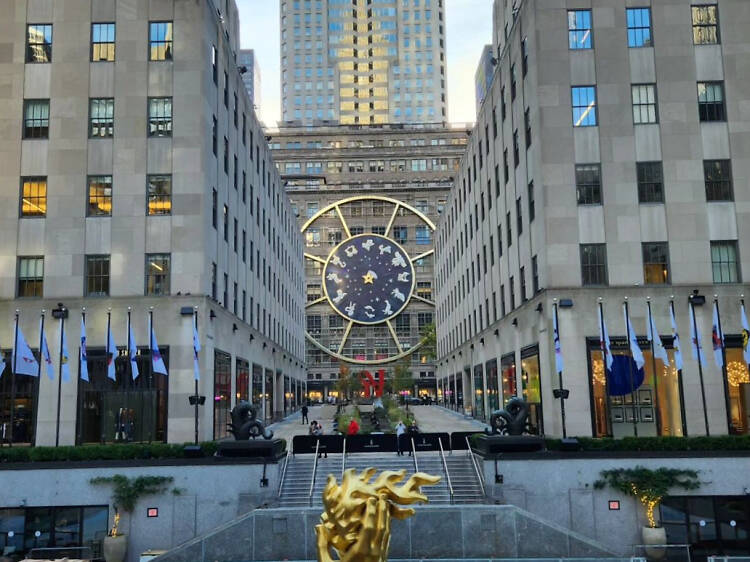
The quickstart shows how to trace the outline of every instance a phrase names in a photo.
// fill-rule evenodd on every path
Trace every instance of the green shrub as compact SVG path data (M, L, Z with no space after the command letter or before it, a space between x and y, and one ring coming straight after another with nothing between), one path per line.
M0 448L0 463L23 462L44 462L122 460L184 458L184 444L150 443L152 444L100 444L76 446L48 447L44 446L36 447L24 447ZM217 442L206 442L199 444L205 456L212 456L217 448Z

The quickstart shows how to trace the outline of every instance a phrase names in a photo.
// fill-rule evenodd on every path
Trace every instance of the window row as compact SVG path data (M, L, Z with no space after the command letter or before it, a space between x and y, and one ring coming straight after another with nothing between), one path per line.
M18 256L17 261L17 297L44 297L44 256ZM164 296L170 294L171 263L171 254L145 254L145 269L144 294L148 296ZM110 296L110 255L86 255L84 266L84 296L88 297L97 296Z
M720 43L718 4L695 5L691 6L693 44L698 45L707 45ZM629 48L653 47L653 34L651 9L647 7L626 8L627 42ZM568 37L569 49L573 50L592 49L594 45L592 10L588 9L568 10Z
M301 141L287 141L284 145L283 149L329 149L362 148L398 147L415 146L442 146L449 145L462 146L467 144L467 140L464 136L459 138L447 138L429 139L429 143L425 138L401 139L375 139L353 140L344 141L339 139L326 141L320 140L308 141L303 144ZM281 142L276 141L269 144L272 149L282 149Z
M19 213L20 217L45 217L47 213L47 176L21 178ZM86 215L91 217L112 216L113 200L113 183L111 175L96 175L87 177L87 199ZM165 174L146 175L146 215L170 215L172 210L172 176Z
M348 173L363 173L400 172L442 171L459 170L459 158L428 158L430 159L366 160L344 161L313 161L301 162L297 161L277 162L277 166L284 174L321 174L325 172L333 174Z
M53 39L53 25L46 23L27 24L26 41L26 63L52 63ZM91 24L90 33L90 60L94 62L115 62L116 26L115 22L98 22ZM154 61L173 60L173 24L170 20L149 22L149 60Z

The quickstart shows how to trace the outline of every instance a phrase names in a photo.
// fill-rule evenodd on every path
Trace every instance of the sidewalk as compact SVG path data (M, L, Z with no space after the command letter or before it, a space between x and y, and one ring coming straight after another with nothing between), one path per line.
M488 427L486 423L466 417L461 414L437 405L429 406L409 406L410 410L414 415L421 432L441 432L468 431L482 431Z
M274 438L279 438L287 441L287 450L291 450L291 444L292 438L296 435L309 435L309 423L302 424L302 419L301 412L297 411L281 421L271 424L268 428L274 431ZM322 424L325 434L331 434L333 425L333 415L325 416L322 414L325 410L332 411L335 415L335 409L328 408L324 410L322 405L308 407L308 418L310 423L315 420Z

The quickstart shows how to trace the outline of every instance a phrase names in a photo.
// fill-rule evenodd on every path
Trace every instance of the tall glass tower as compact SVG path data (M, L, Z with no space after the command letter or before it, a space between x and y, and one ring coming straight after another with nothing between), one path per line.
M420 123L438 123L446 121L444 0L280 0L281 31L282 105L283 121L309 125L322 121L345 124Z

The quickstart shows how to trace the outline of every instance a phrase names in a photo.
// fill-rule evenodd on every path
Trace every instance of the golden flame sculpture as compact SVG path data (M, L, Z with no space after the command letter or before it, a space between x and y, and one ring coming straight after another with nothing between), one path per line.
M406 471L383 471L373 482L369 482L378 470L371 467L358 474L353 469L345 470L340 486L333 475L329 475L323 494L324 511L321 515L321 523L316 526L318 557L318 562L386 562L390 540L391 518L405 519L415 514L414 508L401 508L400 505L409 505L419 502L428 503L428 498L420 492L423 485L433 485L440 481L441 477L419 472L414 474L400 487L395 486L404 479ZM332 548L337 553L338 559L332 558Z

